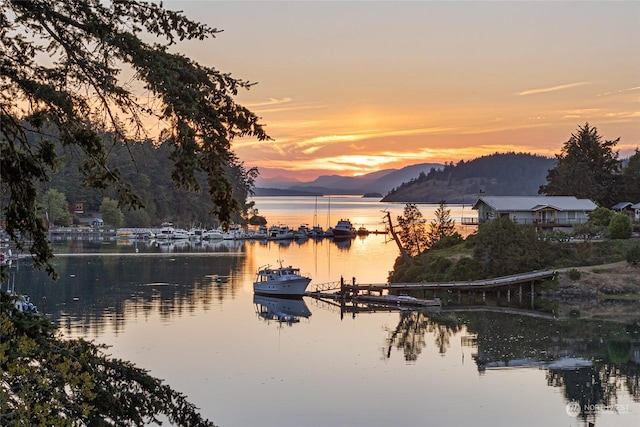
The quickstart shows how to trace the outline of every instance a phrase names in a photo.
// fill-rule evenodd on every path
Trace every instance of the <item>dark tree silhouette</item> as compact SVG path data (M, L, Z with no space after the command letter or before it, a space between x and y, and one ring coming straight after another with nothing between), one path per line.
M98 0L68 0L61 2L46 0L5 0L0 3L0 160L0 177L9 201L3 208L6 230L22 249L20 237L26 241L36 264L54 272L49 262L52 255L46 237L46 225L36 213L37 182L47 182L57 167L59 154L53 141L59 140L65 149L82 153L81 176L87 186L99 188L114 187L120 204L138 207L142 202L116 168L108 167L109 144L125 144L146 135L145 119L166 125L160 138L171 146L170 158L174 166L171 176L175 184L188 190L199 190L198 172L204 172L213 210L224 223L240 207L227 174L229 166L240 164L229 146L234 138L247 136L268 139L256 115L234 101L239 89L249 89L251 83L236 79L211 67L203 66L170 49L178 41L214 37L218 30L190 20L178 12L166 10L160 5L129 0L105 2ZM123 75L132 75L123 83Z
M583 127L579 128L564 145L560 154L556 155L557 161L556 166L547 173L547 184L540 187L539 193L554 196L569 195L592 200L601 206L609 207L614 204L616 180L621 168L621 163L618 159L618 153L613 151L620 138L612 141L603 140L595 128L586 123Z

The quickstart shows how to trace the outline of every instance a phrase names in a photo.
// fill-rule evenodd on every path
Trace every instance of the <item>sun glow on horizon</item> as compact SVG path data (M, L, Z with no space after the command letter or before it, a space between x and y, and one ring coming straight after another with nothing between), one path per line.
M640 12L639 2L538 3L452 2L409 2L399 5L388 3L322 3L323 12L333 16L324 21L311 19L306 4L295 9L277 2L251 4L250 14L237 14L243 3L227 2L215 19L226 30L220 44L212 43L207 58L228 58L225 68L259 83L239 95L238 103L257 113L272 140L259 142L245 137L232 142L232 149L245 164L288 174L362 174L419 163L454 163L500 152L521 152L554 157L577 128L589 122L605 140L621 139L617 146L622 156L640 146ZM585 26L584 22L599 22L597 26ZM253 15L261 17L246 24Z

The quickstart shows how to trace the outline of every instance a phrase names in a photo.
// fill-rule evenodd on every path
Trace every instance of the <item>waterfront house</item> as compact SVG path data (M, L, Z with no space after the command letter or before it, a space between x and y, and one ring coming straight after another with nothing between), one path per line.
M573 196L483 196L478 199L472 208L478 211L478 224L489 222L497 218L507 216L519 224L528 225L551 229L559 228L566 229L586 222L590 212L596 209L597 205L589 199L579 199Z
M627 214L633 222L635 214L633 206L635 206L630 202L620 202L613 206L611 209L616 212L621 212Z
M631 210L632 208L634 212L633 220L636 222L640 222L640 202L637 203L631 206Z
M71 213L76 215L80 215L84 214L85 209L85 201L81 200L80 200L69 203L69 204L68 208Z

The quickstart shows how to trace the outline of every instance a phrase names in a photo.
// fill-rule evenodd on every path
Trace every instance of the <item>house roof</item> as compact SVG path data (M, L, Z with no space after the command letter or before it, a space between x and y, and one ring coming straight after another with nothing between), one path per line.
M630 202L619 202L610 209L615 210L617 210L615 211L626 209L632 207L633 204Z
M551 208L562 211L591 211L597 208L594 202L588 199L579 199L573 196L487 196L480 197L473 207L473 209L478 209L480 203L484 203L497 211L504 211L508 212L521 211L536 211L542 209Z
M640 202L638 203L637 203L631 206L632 209L640 209Z

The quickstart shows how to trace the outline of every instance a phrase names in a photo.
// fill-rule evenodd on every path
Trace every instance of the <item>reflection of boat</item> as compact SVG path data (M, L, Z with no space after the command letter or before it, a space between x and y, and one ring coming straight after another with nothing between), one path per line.
M334 244L341 250L349 250L351 247L352 243L352 239L345 236L341 238L339 237L335 237L332 239Z
M356 231L349 219L340 219L337 224L333 230L334 237L352 237L356 235Z
M255 294L253 300L258 316L266 321L273 320L280 322L285 322L290 324L299 322L301 318L307 318L312 315L302 298L281 298Z
M271 266L262 267L258 271L253 285L255 293L277 295L294 295L299 296L303 295L312 278L301 275L299 268L287 267L282 267L282 261L280 261L280 267L276 268L271 268Z

